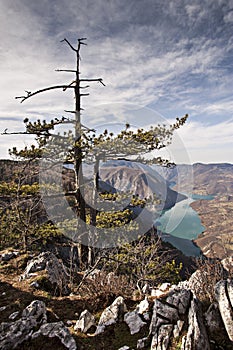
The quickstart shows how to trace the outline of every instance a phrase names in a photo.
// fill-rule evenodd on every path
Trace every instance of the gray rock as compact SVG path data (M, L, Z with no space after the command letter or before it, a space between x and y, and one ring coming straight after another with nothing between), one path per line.
M216 299L218 303L219 308L224 325L230 340L233 341L233 280L221 280L216 284L215 289L215 293Z
M126 346L124 346L118 349L119 350L130 350L130 347Z
M173 325L171 324L167 324L169 325L162 325L154 335L152 339L151 346L151 350L167 350L169 345L170 339L171 334L173 329Z
M156 350L164 350L168 349L168 345L171 337L174 333L178 337L183 326L183 320L186 316L187 319L187 312L192 294L190 290L178 288L179 289L172 289L168 294L168 295L160 299L155 299L153 308L153 312L150 327L150 333L149 333L152 338L151 349Z
M210 346L209 341L206 330L203 320L203 318L201 306L199 301L194 297L191 301L191 305L189 310L188 321L188 331L186 335L182 338L182 345L181 350L210 350Z
M147 324L147 323L142 320L140 316L137 312L138 311L131 311L133 312L129 312L124 315L124 320L130 329L131 336L132 335L138 333L143 326Z
M94 316L87 310L84 310L81 314L78 321L76 323L74 327L74 330L78 330L84 333L86 333L91 327L96 325Z
M104 310L100 318L95 334L99 334L103 332L106 326L114 324L122 319L125 312L127 312L127 308L124 302L124 300L121 296L117 298L116 298L114 302L108 307Z
M18 316L20 312L19 311L17 311L13 313L9 316L10 321L11 320L15 320Z
M137 342L137 349L144 349L148 347L150 342L150 338L148 337L144 337L146 338L139 339Z
M32 335L32 339L33 339L41 335L46 336L50 338L56 337L59 338L62 343L67 349L71 350L75 350L78 348L74 339L71 335L69 330L64 324L61 320L60 322L48 323L42 324L39 330Z
M224 328L224 327L219 309L217 303L214 303L210 305L208 309L204 315L207 327L210 333L214 333L217 331L219 331Z
M52 285L56 286L56 289L63 295L68 295L70 291L68 287L69 278L67 270L63 264L53 253L49 252L44 252L40 254L40 255L33 259L28 263L24 273L21 277L23 279L30 278L35 275L35 272L46 270L48 277L48 279ZM39 288L34 284L33 287Z
M41 301L35 300L28 306L23 310L21 318L19 320L12 322L2 323L0 326L0 350L11 350L15 348L26 340L30 338L34 330L39 327L42 323L47 321L46 310L45 304Z
M146 296L145 299L140 302L136 308L137 313L142 314L143 314L148 311L149 307L149 304L148 299Z
M183 327L184 323L184 321L182 320L178 320L176 325L174 326L173 333L174 338L175 338L179 337Z

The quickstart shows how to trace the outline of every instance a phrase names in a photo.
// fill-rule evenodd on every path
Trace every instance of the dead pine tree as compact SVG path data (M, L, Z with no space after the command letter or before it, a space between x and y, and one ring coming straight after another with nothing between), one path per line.
M102 78L80 78L80 54L81 46L86 44L85 42L86 38L82 38L78 39L78 44L76 49L66 38L60 42L65 42L74 53L75 51L76 59L76 69L58 69L55 71L62 72L72 73L75 75L75 79L71 83L64 85L56 85L47 87L33 92L29 91L26 91L26 95L16 97L16 99L20 99L21 103L38 94L50 91L56 89L61 89L65 91L72 88L74 92L75 103L74 110L65 110L65 112L75 114L74 127L74 146L73 151L75 178L75 187L76 189L74 194L78 206L78 210L80 218L83 222L86 222L86 205L85 200L82 194L84 190L83 169L82 170L83 151L81 146L83 130L89 130L81 122L81 111L83 110L81 101L83 96L88 96L90 93L83 93L82 90L89 87L86 83L98 82L105 86L103 82ZM79 256L82 264L86 265L91 263L91 247L84 246L80 243L78 246ZM41 127L41 122L38 129L34 122L34 129L27 128L25 134L29 133L33 133L38 136L53 136L48 132L47 124L43 124L46 128ZM64 117L63 120L53 123L52 128L57 124L67 121Z

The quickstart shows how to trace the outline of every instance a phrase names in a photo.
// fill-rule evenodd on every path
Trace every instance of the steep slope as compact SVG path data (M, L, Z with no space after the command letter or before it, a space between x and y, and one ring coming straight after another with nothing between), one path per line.
M100 175L101 180L110 185L118 191L126 192L128 191L135 195L139 196L139 198L149 198L155 196L160 199L164 209L168 209L175 205L176 202L185 199L186 197L169 188L168 182L159 174L153 170L149 167L143 166L139 166L138 164L130 162L126 162L130 164L122 164L118 166L111 164L107 164L101 168Z

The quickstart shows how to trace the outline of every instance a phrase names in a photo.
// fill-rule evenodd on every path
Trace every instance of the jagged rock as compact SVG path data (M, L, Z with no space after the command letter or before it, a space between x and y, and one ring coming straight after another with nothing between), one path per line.
M161 325L161 327L157 330L159 331L155 333L152 339L151 346L151 350L167 350L169 345L170 337L173 329L173 325L171 324L167 324L169 325Z
M178 336L182 329L184 323L183 319L187 318L187 311L189 307L192 294L190 290L177 288L179 289L172 289L166 297L159 299L155 299L154 304L152 317L150 327L150 336L152 339L151 345L151 349L156 350L164 350L168 349L168 345L172 334ZM140 345L138 342L138 348L140 349Z
M136 308L137 313L142 314L146 313L147 312L149 308L149 304L148 299L146 296L145 299L141 301L137 307Z
M182 338L182 345L181 350L210 350L210 346L208 337L205 326L203 320L202 310L201 307L200 302L196 299L195 295L191 301L191 305L189 310L188 321L188 331L186 335Z
M138 311L131 311L133 312L129 312L124 315L124 320L130 329L131 336L132 335L138 333L143 326L147 324L147 323L142 320L140 316L137 312Z
M99 334L103 332L106 326L114 324L120 320L123 316L126 311L127 313L127 308L124 302L124 300L121 296L117 298L116 298L114 302L108 307L104 310L100 318L95 334Z
M46 310L45 304L41 301L35 300L22 311L22 316L19 320L12 322L6 322L8 323L3 322L0 326L0 350L11 350L15 348L20 344L29 338L32 334L34 329L38 328L38 326L47 321Z
M144 337L146 338L139 339L137 342L137 349L144 349L148 347L150 342L150 338L148 337Z
M35 276L35 272L46 270L48 279L51 284L54 285L59 293L63 295L68 295L70 291L68 287L69 277L65 267L53 253L49 252L44 252L40 254L40 255L33 259L28 263L24 273L21 277L23 279L29 278ZM38 288L36 284L32 286Z
M62 343L67 349L71 350L75 350L78 348L74 339L71 335L69 330L64 324L61 320L60 322L48 323L42 324L39 330L32 335L32 339L33 339L41 335L46 336L50 337L48 338L58 337Z
M17 311L13 313L9 316L10 321L11 320L15 320L18 316L20 312L19 311Z
M178 320L176 325L174 325L173 334L174 338L175 338L179 337L183 327L184 323L184 321L182 320Z
M207 272L198 270L196 270L190 277L188 281L188 288L196 293L197 292L200 290L202 290L203 285L205 285L206 281L206 277L204 276L208 273Z
M179 314L184 315L186 312L188 308L190 303L190 299L192 294L190 290L185 289L182 289L177 291L175 289L174 292L170 293L166 299L166 302L175 306L178 310Z
M74 330L78 330L84 333L86 333L91 327L96 325L94 316L87 310L84 310L81 314L78 321L76 323L74 327Z
M38 271L45 270L46 264L49 259L55 255L49 252L44 252L30 261L28 263L23 275L22 276L23 279L30 278L32 273L34 273Z
M206 324L208 329L210 333L215 333L213 332L220 331L224 327L219 309L217 303L214 303L210 305L204 316L205 318Z
M215 287L215 294L217 302L218 302L220 313L228 335L230 340L233 341L233 280L222 280L217 283Z

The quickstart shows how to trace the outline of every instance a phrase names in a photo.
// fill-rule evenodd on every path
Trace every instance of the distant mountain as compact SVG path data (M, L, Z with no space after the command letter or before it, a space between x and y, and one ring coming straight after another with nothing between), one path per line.
M161 169L161 167L154 167L165 179L171 183L179 183L179 191L186 190L187 188L191 188L191 184L192 185L194 193L205 194L217 194L222 195L229 194L233 194L233 164L224 163L208 164L196 163L192 165L182 164L184 165L178 165L172 169L166 168Z
M140 198L147 198L155 196L161 200L163 210L164 209L168 209L175 205L175 203L182 200L186 198L184 195L178 193L174 190L170 189L169 184L158 172L150 167L139 163L127 161L112 161L104 164L101 168L100 173L100 177L103 182L109 185L114 188L118 191L123 192L129 191Z

